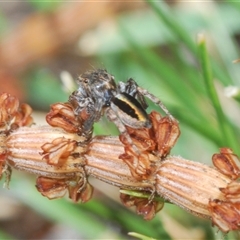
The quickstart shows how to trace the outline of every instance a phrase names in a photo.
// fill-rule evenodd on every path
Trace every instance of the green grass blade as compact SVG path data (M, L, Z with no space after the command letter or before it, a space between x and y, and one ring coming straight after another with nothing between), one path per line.
M186 96L185 91L185 86L179 80L179 76L175 71L172 66L171 66L157 55L158 54L155 54L151 51L139 45L131 35L129 31L125 28L124 24L120 23L120 27L127 42L131 47L134 51L135 53L141 61L151 69L159 76L160 76L164 79L166 79L167 80L163 82L160 84L165 84L168 88L169 92L171 92L176 98L181 100L186 107L187 105L189 109L193 109L195 108L194 103L194 101L189 101L189 98L194 98L194 95L190 96ZM153 84L157 86L158 82ZM181 89L181 91L178 90Z
M230 147L231 147L237 152L239 148L238 147L238 142L233 130L230 126L226 117L222 109L217 93L215 88L211 71L211 69L207 52L206 44L205 39L203 35L199 35L198 42L199 51L200 59L203 75L204 80L209 97L216 112L219 124L220 129L221 127L222 135L222 139L223 144L225 142Z
M121 29L126 40L131 47L134 51L134 53L138 56L138 60L143 61L151 70L163 79L165 79L160 83L168 86L168 92L172 94L176 98L178 103L182 106L185 106L180 111L176 110L179 108L173 107L178 115L179 120L185 122L190 126L198 126L197 122L200 122L199 126L193 130L200 132L201 135L208 136L214 142L219 146L219 135L216 130L215 126L205 129L201 126L209 125L210 120L207 119L207 113L205 117L202 111L201 112L196 104L197 103L202 100L203 96L202 96L191 91L184 84L181 80L178 71L177 71L159 56L150 50L146 49L141 46L134 40L129 32L122 23L120 25ZM158 88L159 83L152 83ZM203 124L207 122L209 124Z
M174 35L176 37L185 44L195 57L197 57L197 47L194 41L190 36L189 32L181 26L177 20L176 21L174 12L170 11L170 9L168 9L167 4L162 1L158 2L160 1L145 0L152 8L156 13L161 20L165 23L168 28ZM215 61L211 59L212 64L214 73L219 80L226 85L228 84L232 84L232 79L231 79L229 74L222 70L222 69Z
M109 201L110 204L94 199L84 204L75 204L64 199L53 200L49 200L46 198L41 196L29 179L18 179L13 176L10 186L11 192L21 201L37 211L38 212L54 222L59 222L67 226L70 226L78 231L82 235L87 237L90 239L97 239L108 236L114 237L114 239L122 239L124 234L116 232L109 225L111 222L121 227L123 231L127 232L131 231L138 232L142 234L159 238L171 239L167 232L165 230L159 218L156 218L151 221L147 222L141 217L129 211L124 206L120 206Z
M184 114L181 114L181 122L185 123L184 124L200 134L214 143L218 146L221 146L223 142L222 141L221 137L221 133L215 129L210 126L211 127L205 127L209 125L209 122L206 121L208 120L202 121L199 119L196 120L195 117L193 120L192 114L187 112L180 108L174 110L175 113L182 112L184 112Z
M197 49L193 39L191 39L189 34L184 34L186 33L184 28L183 28L176 22L172 16L171 18L171 14L169 10L168 8L167 10L167 5L162 1L158 1L146 0L153 9L157 14L165 23L172 31L176 35L185 43L192 52L196 54L197 53Z
M11 191L23 202L34 209L41 214L45 216L53 221L62 223L66 225L66 226L70 226L79 231L81 235L88 237L92 239L96 239L100 237L103 232L110 231L103 221L99 221L93 217L81 208L78 204L74 204L69 201L63 200L65 199L53 200L51 201L41 196L34 187L29 180L30 179L22 180L12 179L11 184ZM112 236L116 236L116 233L109 234Z
M10 236L6 233L4 231L0 230L0 239L3 240L13 240L14 238Z
M240 11L240 2L238 1L231 1L227 0L229 1L224 1L226 2L230 5L231 5L236 9Z

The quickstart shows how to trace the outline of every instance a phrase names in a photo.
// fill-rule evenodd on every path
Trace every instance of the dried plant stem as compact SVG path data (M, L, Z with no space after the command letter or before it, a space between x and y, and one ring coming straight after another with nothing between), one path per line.
M156 189L157 194L171 202L176 204L198 216L207 217L211 217L208 208L208 202L212 199L223 199L224 197L219 188L226 188L231 181L230 179L213 168L200 163L187 160L177 156L169 156L164 160L159 162L156 172L149 179L140 181L135 179L132 175L126 163L117 157L124 153L124 147L117 137L98 137L92 139L88 152L85 155L86 161L85 170L87 175L93 176L103 181L123 189L135 190L152 192ZM47 141L52 141L52 139L64 134L63 130L57 128L53 128L49 127L26 127L18 129L9 136L7 140L7 146L11 153L9 157L9 163L18 169L49 177L55 177L59 178L74 175L78 169L71 160L63 167L55 168L44 161L39 153L42 151L41 146ZM36 136L36 134L40 134L35 143L32 138ZM73 138L74 134L67 134L66 136ZM26 145L28 139L32 140Z
M118 139L117 137L95 137L92 142L89 152L86 156L87 160L86 170L88 174L100 179L101 180L124 189L124 188L144 191L148 191L156 188L157 194L175 204L193 213L193 214L207 218L210 218L210 214L208 210L208 203L210 199L223 199L224 197L219 189L227 187L227 185L232 181L227 177L220 173L215 169L201 163L190 161L178 156L169 156L159 164L157 171L155 175L156 179L152 179L152 181L137 181L132 177L127 165L116 157L124 151L122 143Z

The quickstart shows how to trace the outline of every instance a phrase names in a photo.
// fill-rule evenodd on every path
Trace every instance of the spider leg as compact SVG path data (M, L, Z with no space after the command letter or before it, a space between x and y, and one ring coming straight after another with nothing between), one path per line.
M6 164L3 168L2 174L3 173L5 173L6 177L3 187L5 188L5 187L9 189L9 185L11 178L12 170L10 166Z
M80 186L77 191L79 193L85 189L87 185L88 181L87 179L87 175L83 167L82 170L83 172L78 173L78 182L77 182Z
M78 119L81 124L79 126L79 134L85 137L86 139L83 144L89 142L90 139L91 141L93 131L93 127L94 123L95 122L99 120L102 114L102 105L103 105L102 101L96 101L92 98L88 96L85 92L79 91L75 91L69 98L69 102L72 104L74 113L75 115Z
M152 101L154 103L160 107L164 112L171 120L175 120L176 119L172 116L167 108L160 99L155 96L145 89L138 86L137 89L140 94L146 97Z
M106 114L109 120L113 122L115 124L118 129L120 133L120 134L124 135L125 138L129 144L130 145L132 146L135 152L135 153L139 155L140 153L139 149L135 146L130 136L129 135L125 126L115 113L111 108L107 108L109 109L106 109Z

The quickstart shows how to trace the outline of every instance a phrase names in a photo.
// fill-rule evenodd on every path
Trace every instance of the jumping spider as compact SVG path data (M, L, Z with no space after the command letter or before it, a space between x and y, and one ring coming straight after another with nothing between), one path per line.
M126 131L125 125L135 129L144 128L151 128L151 123L145 110L148 106L144 97L146 97L156 104L172 119L173 118L167 109L160 100L145 89L139 87L135 81L130 78L126 83L122 82L115 84L114 77L105 70L101 69L96 69L98 70L89 71L81 75L77 81L79 88L70 95L69 101L74 108L74 113L82 124L81 134L88 140L92 138L93 124L98 121L104 113L105 113L109 120L115 123L121 134L125 134L131 144L132 142Z

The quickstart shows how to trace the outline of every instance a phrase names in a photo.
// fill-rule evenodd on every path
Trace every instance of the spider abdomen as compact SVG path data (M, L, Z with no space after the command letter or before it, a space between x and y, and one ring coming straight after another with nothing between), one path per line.
M135 98L130 95L126 93L119 93L112 99L111 103L111 107L119 118L123 123L123 124L131 127L136 129L137 128L142 128L145 127L150 129L151 125L150 121L146 112L141 105Z

